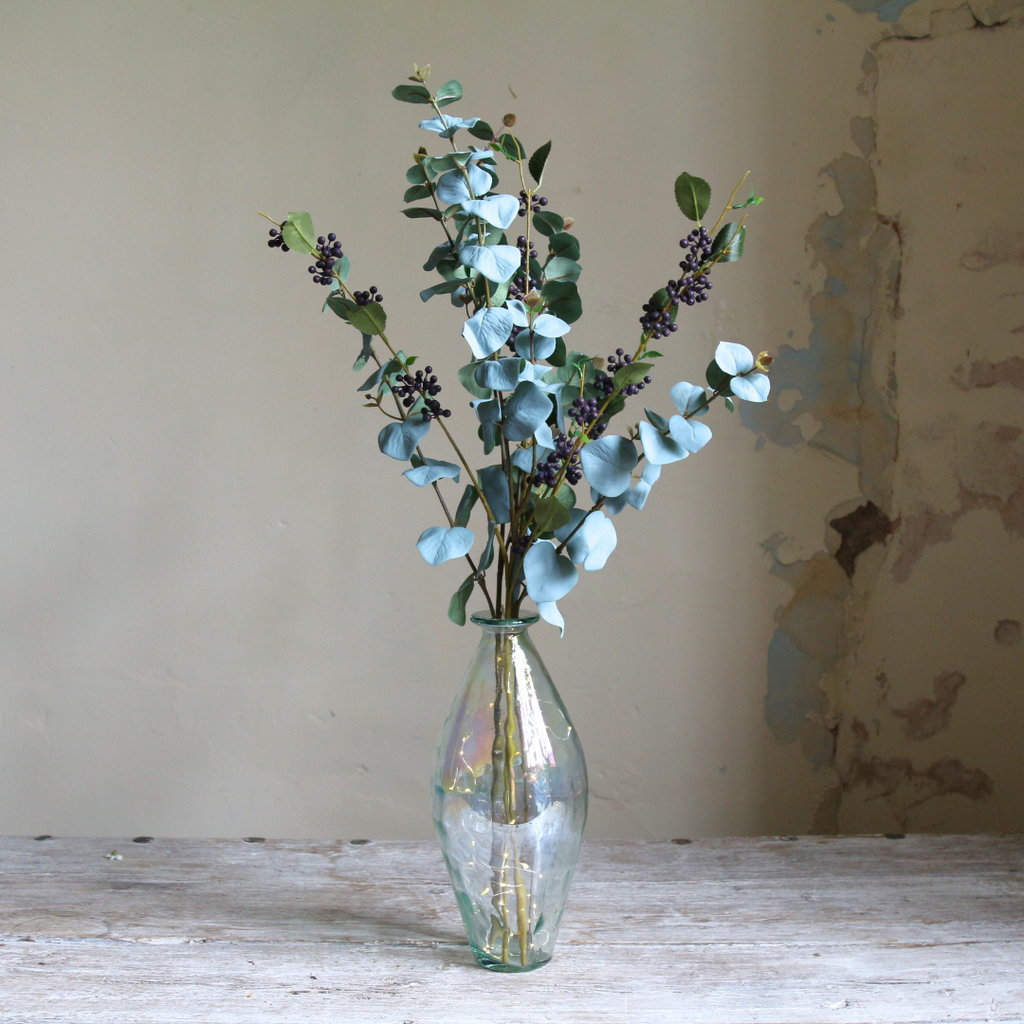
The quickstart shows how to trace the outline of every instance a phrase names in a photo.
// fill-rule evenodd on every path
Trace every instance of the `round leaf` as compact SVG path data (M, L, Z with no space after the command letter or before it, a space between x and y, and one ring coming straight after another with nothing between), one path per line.
M716 349L714 359L723 372L731 376L748 373L754 366L754 356L748 348L740 344L720 341Z
M463 264L479 271L483 276L496 283L504 283L520 268L522 255L518 247L506 245L483 246L473 245L465 245L460 250L460 259Z
M382 429L378 437L378 444L381 452L399 461L409 461L417 446L429 430L430 423L415 415L400 423L396 422L390 423Z
M513 326L512 315L507 309L496 307L486 307L481 309L463 325L462 334L469 344L475 358L483 360L502 347L508 339Z
M521 381L505 404L505 415L502 430L506 438L513 441L524 441L532 436L539 427L545 423L552 410L551 399L539 386L529 381Z
M632 442L622 436L611 436L600 438L584 446L580 452L580 460L588 482L602 494L614 498L627 490L630 484L631 471L636 466L638 459L636 448Z
M517 217L519 209L519 200L513 196L504 194L473 200L467 200L462 203L463 210L482 219L493 226L503 229L507 229Z
M557 554L554 543L546 540L539 540L528 550L523 560L523 568L529 596L538 604L557 601L571 590L578 580L578 573L570 558Z
M730 383L731 390L736 397L752 402L763 402L767 400L770 390L770 379L765 375L758 372L744 376L734 377Z
M640 435L644 453L649 463L656 465L662 465L672 463L688 457L689 453L686 448L670 437L664 435L649 423L641 422L639 426Z
M457 526L452 528L432 527L424 531L417 542L417 548L428 563L435 566L445 561L463 556L471 550L474 540L474 535L469 529Z

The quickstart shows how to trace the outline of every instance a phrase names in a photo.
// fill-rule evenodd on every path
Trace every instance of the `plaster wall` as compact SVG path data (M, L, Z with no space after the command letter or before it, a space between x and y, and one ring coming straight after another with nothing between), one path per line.
M582 239L584 316L571 336L582 350L607 353L633 336L641 302L673 273L686 224L673 211L672 180L684 168L709 178L719 204L745 169L765 205L754 209L745 259L715 275L714 301L688 314L650 392L665 406L672 382L698 379L719 338L780 352L770 406L714 418L711 446L663 475L643 513L623 512L613 559L563 601L568 635L540 635L541 649L582 734L591 770L591 837L1022 827L1020 569L1022 263L1020 211L1008 203L1024 149L1013 104L1024 35L1017 3L707 2L469 3L74 3L7 0L0 5L0 298L4 311L0 394L0 831L9 833L420 837L429 834L427 778L435 737L476 639L443 616L462 574L422 563L413 542L437 513L373 444L379 425L355 398L354 343L295 261L267 248L256 210L307 209L342 237L358 288L378 284L403 348L424 354L450 383L465 357L456 314L443 299L419 303L431 233L397 215L420 112L388 96L416 60L464 83L463 116L518 114L517 133L531 146L555 140L544 191ZM538 33L528 59L511 43L525 22Z

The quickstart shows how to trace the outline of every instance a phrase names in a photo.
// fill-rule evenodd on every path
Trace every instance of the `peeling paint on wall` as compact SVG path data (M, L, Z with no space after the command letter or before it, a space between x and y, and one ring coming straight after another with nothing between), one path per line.
M903 719L903 732L908 739L920 741L930 738L950 725L952 718L952 709L956 702L960 688L967 682L964 674L958 671L948 671L940 674L933 682L934 698L919 698L903 708L891 708L891 713L898 718ZM887 678L884 673L880 676L885 679L886 687L884 696L887 696Z
M876 13L880 21L887 22L896 22L905 8L917 0L841 0L858 13Z
M965 391L975 388L988 388L1002 384L1024 390L1024 358L1013 356L996 363L977 361L972 362L969 368L960 365L949 380L956 386ZM1024 324L1022 327L1014 329L1011 333L1024 333Z

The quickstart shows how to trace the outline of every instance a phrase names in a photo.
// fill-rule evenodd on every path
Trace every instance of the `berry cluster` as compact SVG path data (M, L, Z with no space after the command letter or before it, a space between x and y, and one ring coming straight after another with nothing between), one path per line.
M337 239L336 234L332 232L327 237L319 236L317 240L317 254L321 257L308 270L314 283L326 286L331 284L333 277L333 269L335 264L343 255L341 244Z
M677 324L672 321L670 312L663 310L655 303L650 302L643 305L644 314L639 321L644 333L650 333L651 339L660 339L677 330ZM668 289L673 305L678 305L679 300L678 293L672 293L676 282L669 280Z
M625 353L620 347L616 352L608 357L606 364L608 374L599 373L594 382L594 386L608 396L612 394L615 389L613 375L619 370L633 363L633 356ZM643 390L652 380L648 374L642 380L625 386L620 393L625 396L633 396Z
M712 242L705 228L702 227L695 229L685 238L680 240L679 244L684 250L688 250L688 254L680 264L686 274L693 273L699 270L700 266L712 255Z
M519 273L510 284L508 293L511 298L520 299L525 295L530 288L540 288L540 282L535 278L529 276L529 259L538 259L538 252L533 246L531 241L528 249L526 236L518 236L516 244L522 255L521 267Z
M272 228L269 232L270 238L268 242L268 247L279 247L284 252L289 251L289 247L284 243L283 236L283 228L288 223L287 219L281 223L280 229L276 228Z
M677 281L668 281L667 290L674 306L678 305L680 301L690 306L708 299L707 291L711 289L712 284L706 274L699 274L684 278Z
M520 201L519 217L525 217L529 207L530 212L535 213L548 204L547 197L529 196L525 191L521 191L519 195Z
M533 480L533 486L542 486L553 487L562 467L569 460L565 473L565 479L570 485L574 485L582 479L582 471L579 465L578 455L574 450L574 442L563 433L559 433L555 438L555 449L544 462L538 464Z
M706 292L712 287L706 273L701 272L702 267L712 256L713 248L712 241L705 228L701 227L690 232L679 244L687 253L679 265L684 272L678 281L669 281L667 287L673 305L678 305L680 301L691 306L708 298Z
M376 286L371 286L368 291L356 291L352 293L355 300L359 306L365 306L375 302L379 303L383 302L383 295L377 291Z
M411 407L421 395L424 400L424 406L421 412L425 421L440 417L450 417L452 411L444 409L435 397L443 388L437 383L438 379L433 373L431 365L422 370L418 370L415 375L405 374L395 378L400 383L391 386L393 393L400 398L405 409Z
M525 534L512 543L511 550L514 555L520 556L524 555L530 546L532 538L529 534Z

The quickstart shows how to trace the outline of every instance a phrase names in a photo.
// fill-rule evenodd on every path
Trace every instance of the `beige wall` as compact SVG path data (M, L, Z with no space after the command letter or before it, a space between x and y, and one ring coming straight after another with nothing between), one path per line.
M227 2L79 3L1 0L0 14L0 301L3 311L0 440L0 831L10 833L418 837L430 834L427 780L434 741L476 637L447 623L443 609L462 574L422 563L413 542L437 514L373 443L380 424L358 406L352 335L328 313L298 260L267 249L258 210L306 209L343 239L357 286L383 290L393 337L452 377L466 356L453 309L417 300L431 231L398 215L419 112L388 97L415 60L465 84L461 113L495 119L513 109L528 145L555 140L544 191L582 239L584 315L571 338L582 349L605 354L633 336L641 301L673 273L685 224L673 211L671 182L682 169L708 176L720 201L745 169L767 202L753 212L746 259L717 273L714 301L688 313L651 391L664 409L672 382L698 378L719 337L781 352L769 407L713 417L714 442L698 457L668 468L643 513L623 512L614 558L563 602L568 633L541 628L537 639L585 741L592 781L591 837L879 830L1018 830L1024 825L1020 755L1022 586L1022 241L1018 88L1024 29L1014 0L877 2L846 0L500 3ZM535 28L529 53L515 40Z

